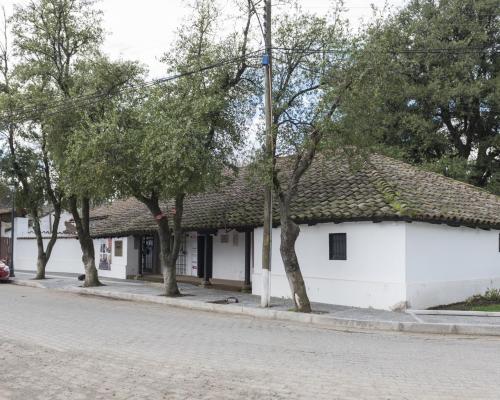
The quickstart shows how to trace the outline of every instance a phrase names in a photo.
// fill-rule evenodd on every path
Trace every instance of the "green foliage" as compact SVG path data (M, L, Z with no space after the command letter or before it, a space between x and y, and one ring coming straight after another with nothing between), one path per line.
M27 102L36 106L37 112L28 115L36 126L35 133L42 131L46 141L46 149L59 184L67 194L89 198L95 202L113 195L103 160L93 157L98 155L92 146L104 134L103 127L107 124L106 119L116 105L112 98L126 85L133 84L142 70L137 64L128 62L112 63L100 54L99 48L103 39L103 31L101 27L101 11L96 8L93 0L38 0L29 2L26 6L18 7L12 19L15 49L20 61L15 72L22 83ZM56 103L58 108L44 107ZM75 98L87 98L84 102Z
M10 201L11 191L6 181L4 176L0 175L0 207L6 207L10 205ZM1 160L0 162L0 167L1 165Z
M337 110L353 78L350 74L351 62L349 55L355 39L350 35L347 21L343 17L343 5L341 1L334 2L329 13L322 15L305 12L291 0L289 6L283 13L276 15L273 21L273 97L273 130L276 156L282 157L276 168L278 172L274 179L275 186L280 186L278 180L283 179L282 189L286 188L285 181L291 177L282 176L281 172L287 170L299 180L308 163L314 158L315 151L336 150L341 147L356 144L356 139L350 130L339 130L339 114ZM252 166L255 174L263 181L269 180L270 164L274 161L268 159L262 150L254 157L259 161ZM258 136L263 148L265 140L263 125ZM305 160L301 167L297 169L299 160Z
M57 157L59 169L64 177L63 183L65 190L76 195L90 197L95 203L115 196L117 186L115 182L116 168L130 163L131 159L127 157L120 165L120 142L116 132L117 126L122 126L131 116L119 111L117 107L125 107L132 91L125 88L139 82L143 70L136 63L128 62L111 62L102 56L96 59L76 63L75 86L76 91L104 94L94 98L92 102L85 107L74 111L74 120L69 130L64 129L67 120L64 115L52 117L51 125L54 129L51 136L53 148L61 150ZM124 94L119 93L124 89Z
M275 130L277 141L277 155L293 154L309 146L310 134L316 128L320 128L328 141L339 143L343 141L339 136L340 132L335 128L336 113L331 117L327 116L332 106L343 93L348 83L347 69L350 63L347 56L348 50L351 44L346 21L342 17L342 2L337 2L329 14L322 16L306 13L299 8L277 16L274 22L273 42L276 48L273 67L273 111ZM338 49L339 53L328 52L332 49Z
M99 47L103 39L103 31L101 27L101 18L102 12L95 8L96 0L31 0L24 6L16 6L14 15L12 19L13 25L14 43L17 55L21 58L20 72L25 80L31 80L48 85L52 84L66 96L74 95L72 77L75 72L75 61L91 59L99 54Z
M452 0L440 1L430 0L409 2L404 9L387 19L376 19L361 38L363 46L354 55L356 73L363 77L353 87L342 108L344 129L357 131L385 146L401 149L400 155L407 161L422 164L434 170L447 173L453 177L495 190L500 163L500 140L498 111L500 106L498 72L499 67L498 52L499 33L498 2L487 0L474 1Z
M465 306L469 307L476 306L487 306L493 304L500 306L500 289L496 288L488 288L484 294L475 295L470 297L464 302Z
M107 176L103 180L120 196L151 197L152 193L164 201L172 199L181 194L195 193L217 184L224 178L223 171L234 163L236 150L242 145L246 119L250 108L249 86L233 84L236 69L233 63L201 73L188 75L167 83L116 98L113 104L98 122L92 121L81 130L80 139L72 144L71 163L81 165L78 159L83 157L87 165L94 163L93 176ZM235 51L241 50L241 41L246 39L233 35L218 40L216 32L218 14L211 2L198 2L194 21L188 26L182 28L172 57L167 54L163 59L169 73L188 72L235 56Z
M24 82L18 65L13 64L10 51L9 34L10 24L5 19L3 29L4 33L0 45L0 113L2 117L0 121L0 130L2 134L0 142L0 158L1 174L0 179L16 184L17 191L16 202L19 207L27 208L30 214L35 215L48 200L48 190L52 189L55 177L47 177L46 171L50 169L50 162L45 163L44 152L43 134L37 124L36 115L31 121L24 121L20 119L17 110L22 107L34 97L32 88Z

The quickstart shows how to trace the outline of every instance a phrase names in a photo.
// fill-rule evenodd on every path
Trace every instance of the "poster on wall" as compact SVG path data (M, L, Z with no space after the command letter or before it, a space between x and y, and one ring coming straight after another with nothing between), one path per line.
M112 256L111 254L112 250L112 239L110 238L108 239L101 239L100 245L99 260L99 269L102 270L111 270L111 266Z

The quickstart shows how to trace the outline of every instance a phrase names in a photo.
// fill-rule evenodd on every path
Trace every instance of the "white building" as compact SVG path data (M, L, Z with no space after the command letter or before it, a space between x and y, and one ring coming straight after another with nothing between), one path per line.
M373 155L359 169L351 170L343 159L319 158L302 179L296 200L292 207L295 221L300 224L301 232L296 244L296 250L311 301L381 309L422 308L459 301L493 287L500 288L500 198L474 187L382 156ZM251 287L253 294L260 294L262 234L262 192L260 186L250 179L244 168L234 180L219 190L186 198L183 222L185 238L177 266L179 280L198 281L206 279L215 283ZM96 258L101 276L120 278L160 275L154 219L143 205L134 199L127 199L93 210L93 233L95 237ZM73 236L58 241L48 266L47 271L84 273L78 242ZM280 230L276 212L272 238L273 248L271 286L272 296L289 297L290 291L279 252ZM34 269L35 244L28 233L16 241L16 265L18 269ZM165 205L164 210L171 210L171 206Z

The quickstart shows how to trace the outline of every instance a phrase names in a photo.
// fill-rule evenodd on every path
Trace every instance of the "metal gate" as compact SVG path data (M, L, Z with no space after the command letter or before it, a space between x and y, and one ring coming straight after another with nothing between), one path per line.
M142 274L147 273L151 274L154 273L154 236L143 236L142 240L141 253L141 270Z

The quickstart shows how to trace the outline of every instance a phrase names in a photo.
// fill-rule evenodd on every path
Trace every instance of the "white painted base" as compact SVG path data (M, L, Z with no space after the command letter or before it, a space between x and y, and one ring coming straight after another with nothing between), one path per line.
M261 289L262 287L261 296L261 307L265 308L270 307L270 297L271 293L270 288L270 271L267 269L261 269L262 273L261 280L262 284Z

